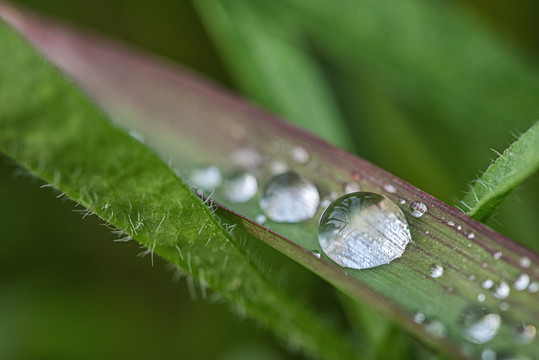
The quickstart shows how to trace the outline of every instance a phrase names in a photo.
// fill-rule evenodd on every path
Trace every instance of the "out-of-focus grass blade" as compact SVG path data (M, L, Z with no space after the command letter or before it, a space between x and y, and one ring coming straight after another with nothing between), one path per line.
M79 90L39 55L16 33L0 19L0 114L0 150L19 162L71 198L119 229L128 237L133 237L146 246L151 257L158 254L198 279L203 287L209 286L243 311L254 317L295 346L299 346L312 355L327 358L347 359L355 356L355 349L339 331L308 306L299 303L296 296L289 295L264 266L266 259L260 258L241 240L231 235L212 213L211 209L186 186L163 161L144 145L109 122Z
M202 1L194 1L197 6L207 28L213 37L216 45L242 91L265 107L334 144L348 149L352 147L351 137L339 112L333 95L315 59L309 51L301 30L292 18L271 3L254 2L241 0L223 1Z
M539 256L425 193L369 163L332 146L290 125L281 122L191 75L170 66L91 37L55 28L23 16L12 16L18 28L76 81L118 122L144 135L146 142L170 160L171 165L184 170L205 163L217 164L226 176L243 168L255 173L261 186L270 178L276 162L302 174L316 183L323 200L343 194L343 186L353 181L363 190L383 194L396 203L406 214L413 241L407 247L402 257L387 265L363 270L346 269L336 265L323 255L318 259L310 250L320 250L317 240L317 219L323 209L311 220L296 224L281 224L268 221L265 228L250 220L260 215L259 194L245 204L232 204L220 188L211 197L243 214L238 214L221 207L218 211L219 218L234 224L320 276L355 299L361 300L390 315L425 342L458 356L477 356L486 349L511 356L534 356L539 352L537 341L525 341L539 323ZM479 309L492 315L475 328L469 321L469 311ZM429 210L418 219L410 215L410 203L421 200ZM443 268L443 276L431 277L433 264ZM477 338L477 332L486 332L493 336Z
M470 185L470 190L461 202L463 211L467 212L467 214L478 221L485 222L509 194L528 177L538 170L539 166L539 122L537 122L523 134L509 147L493 162L483 174Z

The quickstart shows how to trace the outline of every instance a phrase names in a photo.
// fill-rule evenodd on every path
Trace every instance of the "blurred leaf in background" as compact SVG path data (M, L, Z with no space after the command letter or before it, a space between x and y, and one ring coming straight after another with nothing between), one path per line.
M447 202L457 204L469 182L497 156L491 149L502 152L517 134L529 128L539 116L539 48L536 18L539 5L531 1L514 4L498 1L449 2L418 0L390 2L340 0L336 1L283 0L279 2L234 0L209 2L196 1L197 11L188 1L98 1L90 2L19 0L21 4L112 35L130 43L176 60L250 96L253 100L344 147ZM39 190L40 183L25 176L11 177L17 168L1 160L0 214L2 234L2 259L0 348L9 356L30 358L48 353L51 358L174 357L205 359L260 358L277 359L295 357L275 346L273 338L255 330L253 321L238 322L225 306L190 301L185 283L174 284L164 262L151 268L147 259L138 260L136 245L114 243L112 234L94 218L81 219L81 215L72 212L73 204L59 202L49 190ZM536 174L496 213L489 226L538 251L536 216L539 212L539 188ZM402 344L392 352L378 352L379 359L413 353L410 340L389 326L374 342L383 350L387 341ZM24 347L25 336L39 339L39 346L31 350Z

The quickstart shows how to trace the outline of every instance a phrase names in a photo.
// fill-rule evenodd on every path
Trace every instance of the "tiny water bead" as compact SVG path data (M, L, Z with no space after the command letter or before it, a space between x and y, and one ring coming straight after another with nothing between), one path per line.
M389 193L396 193L396 187L391 184L385 184L383 187L383 189Z
M327 256L341 266L357 269L368 268L386 264L401 256L411 239L408 224L403 213L395 203L382 195L368 192L358 192L345 195L337 199L325 210L320 219L318 230L318 240L322 249Z
M525 290L528 286L530 282L530 277L525 272L518 277L514 283L514 286L517 291L521 291Z
M486 300L486 296L485 295L481 293L481 295L480 293L477 297L478 302L484 302Z
M295 223L307 220L313 218L318 208L320 201L320 195L315 185L299 174L292 172L288 172L276 176L269 180L266 186L260 201L260 207L268 218L276 222L287 223Z
M531 263L530 257L524 256L520 259L520 265L525 268L526 268L530 267Z
M225 182L224 187L224 195L230 202L235 203L243 203L248 201L256 194L258 189L258 185L256 177L252 174L248 173L236 173Z
M290 154L293 160L294 161L299 164L304 164L308 162L310 158L308 151L304 148L300 146L297 146L293 147Z
M437 264L433 264L430 268L430 276L433 278L438 278L442 276L443 274L443 267Z
M504 281L502 281L496 288L494 292L494 297L496 297L498 299L505 299L509 296L510 290L510 288L508 284Z
M221 172L219 168L215 166L209 166L193 169L190 174L189 182L192 186L205 191L211 191L220 186L222 181L222 177Z
M494 261L495 260L499 260L502 256L502 252L500 251L495 251L492 256L493 256Z
M486 280L482 282L482 287L485 289L490 289L494 284L494 282L490 279L486 279Z
M483 344L489 342L497 333L501 323L501 318L498 314L490 313L483 306L471 306L463 311L462 316L462 323L466 338L470 341L477 344Z
M349 182L344 185L343 190L345 194L356 192L358 192L361 190L359 184L358 184L354 182Z
M260 224L262 224L266 222L267 220L266 216L264 214L260 214L256 216L255 221Z
M422 217L427 211L427 207L423 202L415 201L410 205L410 213L412 217L418 218Z
M321 257L321 252L318 250L314 249L313 251L312 249L312 253L316 258L320 259Z
M481 360L496 360L497 356L495 351L491 349L486 349L482 351L481 356Z

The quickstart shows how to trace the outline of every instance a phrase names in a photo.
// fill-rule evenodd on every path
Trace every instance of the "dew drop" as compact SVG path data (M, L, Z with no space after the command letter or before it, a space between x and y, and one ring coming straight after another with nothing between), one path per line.
M530 276L524 273L517 278L514 284L514 286L517 291L521 291L525 290L528 286L530 282Z
M266 222L267 220L266 216L262 214L260 214L256 216L255 220L257 223L262 224Z
M304 164L308 162L310 157L309 154L306 149L300 146L295 146L291 151L291 156L293 160L294 161L299 164Z
M267 183L263 195L260 200L260 207L269 218L274 221L284 223L295 223L311 219L315 214L319 205L320 197L316 186L299 174L292 172L288 172L274 177Z
M344 185L343 190L345 194L356 192L358 192L361 190L359 184L358 184L354 182L349 182Z
M494 282L490 279L486 279L486 280L482 282L482 287L485 289L490 289L494 284Z
M437 264L433 264L430 268L430 276L433 278L438 278L442 276L443 274L443 267Z
M244 147L236 150L231 154L233 164L238 167L245 170L253 170L259 167L263 160L262 155L255 149L251 147Z
M221 184L222 178L221 172L219 168L215 166L209 166L205 167L197 168L191 171L189 181L190 184L199 189L206 191L211 191L218 187Z
M439 321L435 320L431 320L424 323L424 327L425 331L435 338L439 338L440 339L445 337L446 333L446 329L444 325L444 324Z
M457 225L456 229L457 227L457 230L461 231L459 230L462 230L462 226L461 225Z
M252 174L248 173L237 173L225 181L224 186L224 195L230 202L235 203L243 203L248 201L256 194L258 189L258 185L256 177Z
M495 351L491 349L486 349L482 351L481 356L481 360L496 360L497 356Z
M389 193L396 193L396 189L395 186L394 186L390 184L385 184L383 187L383 189Z
M516 341L520 344L527 344L531 342L535 339L537 332L536 327L532 325L519 324L514 328Z
M393 260L400 257L411 238L407 222L403 213L395 203L380 194L365 192L346 194L337 199L325 210L320 219L318 230L318 240L324 253L335 262L342 266L357 269L362 269L387 264Z
M498 298L499 299L505 299L509 296L510 290L510 288L508 284L504 281L502 281L496 288L494 291L494 297Z
M537 293L539 290L539 283L535 282L534 282L529 285L528 290L531 293Z
M269 171L272 176L282 174L288 171L288 166L285 161L278 160L274 160L270 162L269 167Z
M427 207L423 202L415 201L410 205L410 213L412 217L418 218L422 217L427 211Z
M489 342L497 333L501 322L501 318L498 314L490 313L483 307L479 306L471 306L463 311L462 316L462 322L466 338L470 341L477 344L483 344Z
M524 256L520 259L520 265L525 268L526 268L530 267L531 263L530 257Z
M400 199L399 202L399 204L403 205L406 204L406 200L404 199Z
M420 324L424 322L426 317L425 316L423 313L419 312L417 312L414 316L414 322L418 324Z
M323 199L320 203L320 207L324 209L328 207L331 203L331 200L330 200L326 198L327 199Z
M319 250L314 249L313 251L312 249L312 253L316 258L320 259L321 258L321 254Z
M472 232L470 232L467 236L470 240L475 238L475 234Z
M507 302L501 302L499 305L499 309L504 312L508 310L510 306Z
M494 261L495 260L499 260L502 256L502 252L500 251L495 251L492 256L493 256Z
M452 227L456 225L455 224L453 221L449 221L448 220L447 225Z
M477 297L478 302L484 302L486 298L486 296L485 295L481 293L481 295L480 293Z

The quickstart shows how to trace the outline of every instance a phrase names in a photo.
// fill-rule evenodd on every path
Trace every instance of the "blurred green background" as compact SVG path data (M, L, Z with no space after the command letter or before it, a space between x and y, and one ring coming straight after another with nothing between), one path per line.
M174 272L164 262L157 262L152 269L149 259L135 257L141 251L134 242L120 243L112 241L116 238L96 217L82 217L71 202L57 199L55 193L23 172L8 159L0 158L0 224L2 231L0 246L0 359L182 358L187 359L280 359L300 357L283 349L272 335L258 328L254 322L231 315L228 305L191 299L185 279L173 282ZM346 131L352 135L352 149L359 155L450 204L455 204L469 182L495 158L492 148L501 152L514 139L512 133L524 132L539 116L539 91L539 26L535 16L539 11L539 3L532 1L511 2L481 0L454 2L412 1L433 11L447 10L450 16L437 18L442 12L423 18L414 13L400 12L398 17L417 16L417 27L426 29L424 47L410 49L410 58L383 58L396 54L384 48L401 42L398 31L391 31L392 19L372 23L381 40L374 39L367 49L357 48L358 59L342 60L321 42L309 39L309 49L333 94ZM16 2L76 24L101 32L125 42L174 60L210 77L230 88L241 91L242 86L212 41L190 1L158 0L151 2L132 0L77 2L65 0L25 0ZM539 186L537 174L504 204L489 226L538 251ZM475 54L456 54L445 63L437 63L429 41L430 31L437 32L437 40L474 37L477 32L500 52L478 46ZM385 12L362 0L364 12L342 20L353 35L357 24L345 22L355 17L364 22ZM433 68L440 80L425 89L428 79L418 79L411 70L418 59L422 61L418 68ZM455 73L452 64L471 58L478 60L469 67L479 69L477 77ZM324 26L323 20L339 22L339 18L319 19L329 41L341 30ZM436 102L428 93L447 92L447 102ZM491 67L497 57L501 58L499 68ZM446 35L447 28L463 33ZM385 68L379 69L372 59L384 64ZM361 51L369 51L369 57L362 58ZM497 70L491 74L481 70L485 68ZM437 84L448 85L443 89L436 88ZM423 93L426 101L418 101Z

